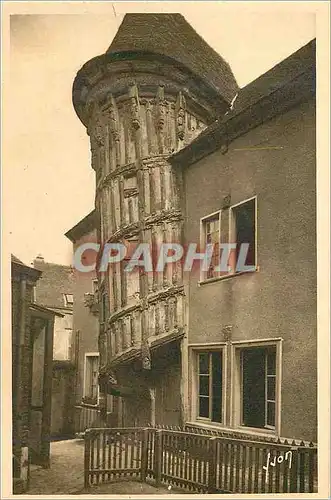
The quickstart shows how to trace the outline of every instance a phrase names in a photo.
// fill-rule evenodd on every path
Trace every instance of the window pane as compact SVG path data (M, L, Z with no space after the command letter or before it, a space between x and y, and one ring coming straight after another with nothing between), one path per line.
M222 422L222 352L214 352L211 354L212 358L212 414L211 419L215 422Z
M267 405L267 425L274 426L275 426L275 403L271 402L268 402Z
M252 427L259 427L263 428L265 424L265 348L247 348L242 351L242 363L243 385L243 413L243 424Z
M209 418L209 398L207 397L199 397L199 416L202 417Z
M209 376L203 375L199 377L199 395L209 396Z
M276 349L269 349L267 355L267 367L268 375L276 375Z
M270 400L275 400L275 383L276 381L274 376L269 376L267 380L267 399Z
M245 265L248 266L255 266L255 200L251 200L247 202L235 208L234 208L233 212L235 220L236 233L237 253L237 259L238 259L240 248L243 243L247 243L249 245Z
M202 374L209 374L209 354L207 353L200 353L199 356L199 373Z

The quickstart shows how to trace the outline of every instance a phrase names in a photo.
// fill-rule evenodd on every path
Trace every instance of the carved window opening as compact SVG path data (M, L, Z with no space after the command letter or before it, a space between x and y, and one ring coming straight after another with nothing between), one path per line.
M125 214L125 224L131 224L136 222L139 220L138 203L138 191L137 178L134 174L134 176L125 177L123 184L123 191Z
M123 284L125 288L124 293L125 300L123 305L132 305L139 299L140 295L140 270L139 266L135 266L131 271L126 271L125 269L131 258L138 243L138 238L132 237L127 242L127 251L125 259L123 260L122 273L122 278Z

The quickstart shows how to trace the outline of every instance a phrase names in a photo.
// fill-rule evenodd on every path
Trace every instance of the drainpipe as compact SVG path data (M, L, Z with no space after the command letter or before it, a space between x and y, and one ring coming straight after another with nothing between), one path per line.
M15 424L16 430L16 438L18 443L20 443L19 470L21 475L21 461L22 439L22 406L23 395L22 384L22 371L23 351L25 344L26 318L26 299L25 301L26 293L26 278L23 278L20 283L20 298L19 302L20 306L20 310L19 327L16 340L17 344L16 349L16 365L17 369L16 374L16 420Z
M151 419L150 417L151 422L150 422L152 427L155 427L156 415L156 393L155 388L150 388L149 390L150 394L151 404Z
M74 353L75 373L75 394L77 398L78 389L79 377L79 360L80 340L80 330L76 330L75 335L75 348ZM74 402L77 403L77 400ZM81 402L81 397L80 400Z

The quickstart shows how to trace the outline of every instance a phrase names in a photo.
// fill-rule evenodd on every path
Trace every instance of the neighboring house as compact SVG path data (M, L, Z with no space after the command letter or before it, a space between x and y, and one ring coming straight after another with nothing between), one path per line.
M75 371L74 360L72 349L72 329L73 307L73 269L69 266L62 265L46 262L42 256L37 256L33 263L34 268L42 272L42 276L36 285L34 292L34 301L39 304L47 307L60 314L55 318L54 333L53 358L52 413L52 436L58 438L63 438L72 435L73 431L74 396L73 391Z
M163 242L213 244L221 251L221 243L249 243L247 263L251 272L235 273L236 252L229 259L231 270L221 277L216 270L219 254L206 274L183 272L181 264L168 266L164 273L155 272L124 272L125 262L98 273L99 315L99 404L105 411L108 394L115 395L118 426L157 424L169 425L188 424L269 438L277 436L316 440L316 337L315 134L314 101L315 41L309 44L240 91L229 65L205 43L180 14L127 14L107 52L84 65L77 75L73 87L73 105L91 140L92 166L96 173L96 206L98 243L119 242L128 246L143 242L156 251Z
M211 267L208 274L198 269L187 277L187 296L189 315L185 352L185 377L188 381L185 420L199 426L230 429L270 437L279 436L317 442L317 329L316 206L315 41L312 41L240 91L233 108L222 120L207 129L187 147L172 157L171 162L182 175L182 205L185 216L184 244L199 240L203 249L209 241L216 244L237 243L229 257L229 270L221 272ZM236 268L240 243L249 243L245 271Z
M81 432L98 422L99 416L99 388L98 384L99 366L99 347L98 343L99 329L99 313L98 280L95 272L83 273L75 268L73 292L74 299L73 316L73 351L75 355L75 366L76 370L75 383L75 432ZM84 243L97 241L97 213L93 211L66 233L67 238L73 243L73 253ZM108 412L112 412L112 397L109 396ZM110 414L108 418L109 425L112 424Z
M11 260L12 319L12 411L13 427L12 431L13 445L13 493L23 493L28 489L29 477L29 463L50 467L50 433L51 405L52 367L54 317L61 317L61 314L33 303L33 290L42 273L28 266L12 255Z

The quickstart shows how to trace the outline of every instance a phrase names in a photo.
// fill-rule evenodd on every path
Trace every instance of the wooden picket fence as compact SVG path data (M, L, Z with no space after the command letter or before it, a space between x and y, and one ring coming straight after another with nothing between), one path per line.
M312 445L267 442L221 437L178 430L147 428L89 429L85 434L85 488L125 477L137 480L154 482L157 486L164 484L198 493L309 493L317 491L317 447Z

